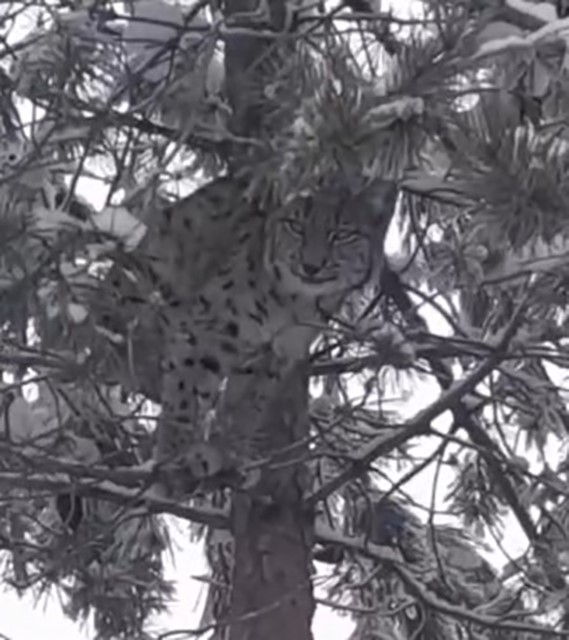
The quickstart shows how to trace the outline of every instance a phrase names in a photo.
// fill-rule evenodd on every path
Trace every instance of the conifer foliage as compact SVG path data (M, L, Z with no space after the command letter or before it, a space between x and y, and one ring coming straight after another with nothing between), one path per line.
M59 593L65 616L91 621L100 640L150 638L152 619L168 609L177 588L164 575L165 554L172 550L165 515L185 523L188 539L204 544L211 571L208 600L199 633L213 632L216 640L308 639L315 605L352 618L352 640L534 640L569 637L569 449L566 392L569 292L569 56L569 24L564 2L528 0L344 0L338 3L295 0L196 2L81 0L22 2L7 0L0 9L0 576L19 593ZM153 450L160 413L163 349L168 337L168 282L157 282L156 213L204 184L215 185L224 176L240 187L242 201L266 215L335 181L347 186L390 182L399 192L384 246L376 246L384 266L362 290L354 291L321 332L304 363L275 398L257 454L221 462L213 478L198 478L184 497L159 493ZM233 250L231 234L205 247L187 247L195 281ZM287 601L290 625L279 624L279 577L287 564L306 577ZM229 441L221 408L203 431ZM259 566L273 577L260 597ZM247 423L247 408L242 403L231 420ZM225 396L233 398L235 381L228 379Z

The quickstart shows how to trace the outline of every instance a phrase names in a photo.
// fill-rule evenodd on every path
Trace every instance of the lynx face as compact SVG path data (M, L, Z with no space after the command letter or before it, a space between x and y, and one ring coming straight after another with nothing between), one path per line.
M396 191L392 184L382 183L379 187L354 195L332 187L318 193L312 198L303 199L283 208L269 224L265 257L265 265L274 278L288 293L315 296L340 294L363 285L369 278L374 267L381 261L384 237L391 217Z

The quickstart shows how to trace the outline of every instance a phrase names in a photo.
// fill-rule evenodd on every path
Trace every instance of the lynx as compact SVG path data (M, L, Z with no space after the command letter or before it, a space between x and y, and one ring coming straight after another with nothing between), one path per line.
M393 208L396 192L393 184L383 182L354 193L337 186L324 187L311 197L298 199L267 215L244 200L239 185L229 179L221 179L197 191L192 196L163 211L154 250L155 268L168 300L166 319L166 347L163 361L162 420L158 435L157 461L181 460L189 444L198 440L209 410L215 407L224 378L243 376L243 388L247 388L247 377L265 365L264 353L271 353L279 366L265 373L276 378L291 365L307 357L310 345L348 294L366 283L381 265L382 245ZM249 389L252 413L262 410L265 391Z

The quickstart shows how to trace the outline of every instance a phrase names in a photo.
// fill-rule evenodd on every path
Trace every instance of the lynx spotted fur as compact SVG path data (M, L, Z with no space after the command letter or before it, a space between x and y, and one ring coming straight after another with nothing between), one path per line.
M383 242L395 200L395 187L387 182L354 193L335 186L325 187L311 198L299 199L267 215L243 199L239 185L228 179L221 179L197 191L193 195L163 212L155 256L156 272L167 290L168 306L162 394L163 416L158 435L157 461L178 460L180 465L187 446L199 440L208 411L215 406L223 379L241 377L243 389L249 389L247 379L267 362L263 354L269 352L275 355L279 366L265 375L276 378L289 366L306 357L310 345L348 293L364 285L380 265ZM264 392L258 390L245 399L251 406L251 415L261 411L265 401Z

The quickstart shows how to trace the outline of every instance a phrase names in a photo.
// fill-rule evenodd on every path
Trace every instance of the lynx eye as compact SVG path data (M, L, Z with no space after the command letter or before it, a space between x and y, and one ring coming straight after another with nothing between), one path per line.
M288 218L283 220L283 224L290 233L297 236L301 235L303 230L303 226L301 222L295 219Z
M357 232L352 229L348 228L340 228L335 230L331 233L331 237L332 241L342 243L350 242L356 239L358 235Z

